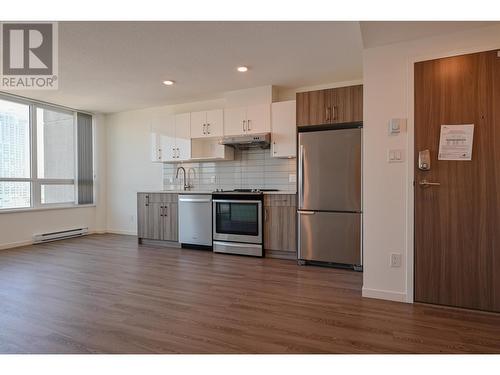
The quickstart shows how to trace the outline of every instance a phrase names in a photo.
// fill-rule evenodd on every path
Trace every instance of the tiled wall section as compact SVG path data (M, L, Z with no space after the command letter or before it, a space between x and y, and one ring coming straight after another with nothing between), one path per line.
M179 189L182 182L182 177L178 180L175 179L176 170L178 166L183 166L187 173L190 167L194 169L194 178L193 171L189 171L194 187L192 190L205 190L212 191L216 189L257 188L275 189L294 192L296 191L296 182L290 182L290 175L296 175L296 159L279 159L271 157L269 149L265 150L259 149L252 149L248 150L236 150L234 161L201 162L195 163L164 164L164 189L171 190Z

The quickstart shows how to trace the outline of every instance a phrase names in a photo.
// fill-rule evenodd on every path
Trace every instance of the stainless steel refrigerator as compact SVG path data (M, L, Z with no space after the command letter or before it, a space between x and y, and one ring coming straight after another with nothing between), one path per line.
M298 257L300 262L321 262L354 266L355 270L362 267L361 245L361 223L362 217L361 194L361 142L362 130L359 126L354 128L314 131L299 131L298 138Z

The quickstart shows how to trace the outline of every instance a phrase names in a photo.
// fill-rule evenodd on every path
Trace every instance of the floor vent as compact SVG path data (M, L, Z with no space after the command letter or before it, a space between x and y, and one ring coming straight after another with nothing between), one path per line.
M54 232L39 234L35 234L33 237L33 242L34 244L47 242L59 240L76 237L82 236L88 234L88 228L78 228L69 230Z

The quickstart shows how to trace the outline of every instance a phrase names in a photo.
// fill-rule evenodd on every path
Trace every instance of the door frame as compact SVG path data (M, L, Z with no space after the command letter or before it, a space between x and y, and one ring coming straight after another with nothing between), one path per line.
M418 62L457 56L488 51L496 49L500 49L500 43L496 42L479 46L446 51L412 55L408 56L407 61L407 143L407 211L407 217L406 244L407 250L406 273L406 303L414 303L414 271L415 247L414 235L415 231L414 208L414 185L413 185L415 169L414 156L415 137L414 118L414 64Z

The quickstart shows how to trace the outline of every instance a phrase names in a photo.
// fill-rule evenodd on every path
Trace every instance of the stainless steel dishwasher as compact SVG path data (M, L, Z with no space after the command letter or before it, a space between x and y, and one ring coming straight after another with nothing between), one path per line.
M183 247L190 248L201 248L212 249L212 196L203 194L179 194L179 241Z

